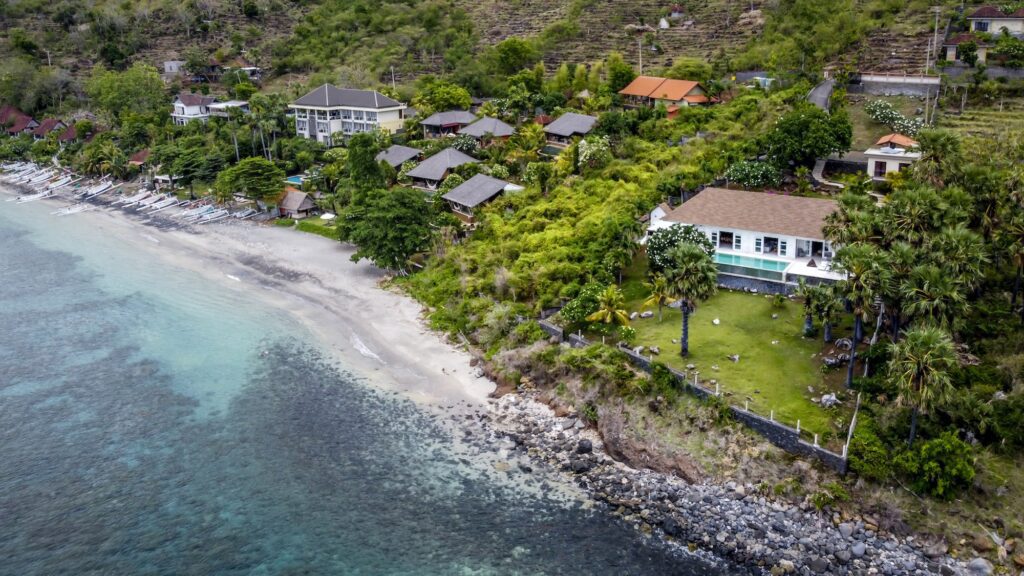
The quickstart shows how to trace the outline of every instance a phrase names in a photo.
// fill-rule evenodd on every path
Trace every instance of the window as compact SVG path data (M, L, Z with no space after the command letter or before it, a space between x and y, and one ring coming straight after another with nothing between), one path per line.
M340 119L340 110L331 110L330 113L330 119L335 120Z
M876 160L874 164L874 171L873 173L874 177L885 177L887 169L887 163L884 161L880 161Z
M297 120L296 123L296 127L297 131L301 133L306 131L308 127L307 121L305 120Z
M761 237L756 237L754 243L754 251L758 253L761 253L763 249L763 241Z
M360 121L364 119L364 114L362 110L356 110L353 112L353 116L355 120Z
M329 132L328 123L326 122L317 122L317 129L318 133L323 134L328 134Z
M912 165L909 163L899 163L899 171L902 172L910 167Z
M351 120L352 118L352 111L350 110L342 110L342 119L345 120Z
M984 32L988 32L990 23L986 21L975 21L975 31Z
M347 134L352 132L353 128L353 126L352 122L343 122L342 127L342 131Z
M375 112L367 112L366 115L366 121L369 122L377 122L378 118L377 117L377 113Z
M786 256L788 251L788 245L787 241L783 240L782 239L779 243L779 255L782 256Z
M711 234L711 242L714 247L718 247L718 237L719 239L718 231L712 231Z
M306 110L301 110L297 111L297 118L300 119L307 119L308 115L308 114Z
M738 251L742 249L742 236L736 233L733 237L733 249Z

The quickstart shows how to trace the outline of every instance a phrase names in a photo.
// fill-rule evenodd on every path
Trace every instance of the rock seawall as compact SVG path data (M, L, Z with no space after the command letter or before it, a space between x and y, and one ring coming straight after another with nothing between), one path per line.
M812 507L804 507L778 501L758 492L754 486L738 484L692 484L671 475L631 468L610 458L596 433L575 416L558 417L531 392L507 394L491 401L493 433L507 438L537 462L552 466L571 476L595 500L644 533L665 537L693 550L703 550L758 571L774 574L877 574L900 575L923 574L973 574L966 565L946 557L942 547L928 546L912 537L900 539L860 520L837 524Z

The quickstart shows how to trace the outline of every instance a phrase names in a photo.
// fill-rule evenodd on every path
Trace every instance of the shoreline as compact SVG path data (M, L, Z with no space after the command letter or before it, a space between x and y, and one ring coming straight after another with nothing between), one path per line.
M482 435L506 440L506 451L557 471L559 477L645 535L766 573L853 573L920 574L940 572L940 562L952 565L949 573L961 573L962 564L947 562L941 553L932 560L912 537L902 540L871 531L861 522L835 525L820 513L771 500L749 485L688 484L675 476L630 467L610 459L596 433L573 416L560 417L529 392L514 392L490 399L496 385L484 376L472 352L450 344L424 324L421 306L412 297L379 287L384 274L366 262L352 263L348 258L355 250L336 241L283 228L224 221L206 226L160 226L136 213L115 214L107 199L96 199L100 208L75 217L90 218L109 233L150 240L140 246L219 282L251 284L272 303L287 310L354 370L385 389L397 390L418 403L476 414Z

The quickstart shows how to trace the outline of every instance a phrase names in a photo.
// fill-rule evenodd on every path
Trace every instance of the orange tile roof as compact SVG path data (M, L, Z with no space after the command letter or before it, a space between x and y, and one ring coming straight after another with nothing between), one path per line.
M918 147L918 142L917 142L910 138L901 134L894 134L896 133L884 136L877 141L875 146L882 146L890 143L899 146L907 148Z
M689 93L699 86L699 83L695 81L690 81L670 79L665 79L664 82L649 94L650 98L677 101L684 99Z
M683 99L687 102L693 104L700 104L707 103L711 101L707 95L702 94L698 95L685 96Z
M638 76L626 87L619 91L619 94L629 96L648 97L653 92L659 88L666 79L660 77Z

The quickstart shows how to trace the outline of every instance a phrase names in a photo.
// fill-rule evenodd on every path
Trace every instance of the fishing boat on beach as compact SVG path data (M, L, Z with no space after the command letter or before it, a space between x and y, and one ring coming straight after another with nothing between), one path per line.
M140 210L149 210L150 215L166 208L177 205L179 201L175 196L168 195L157 201L144 207L140 208Z
M216 209L200 216L196 221L197 224L206 224L226 218L231 215L227 209Z

